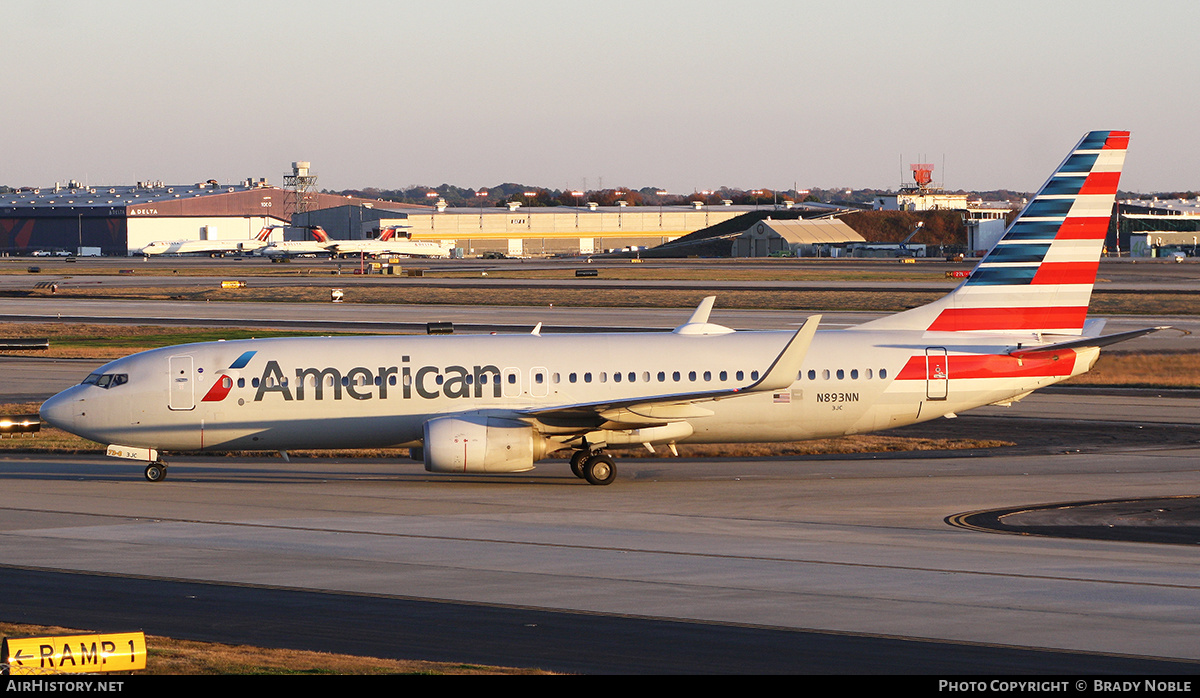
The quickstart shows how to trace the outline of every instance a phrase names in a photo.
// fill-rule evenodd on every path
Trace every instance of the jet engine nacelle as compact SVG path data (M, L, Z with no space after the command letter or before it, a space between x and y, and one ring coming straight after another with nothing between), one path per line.
M534 467L533 462L543 457L550 450L547 440L525 423L480 416L476 417L447 417L430 420L424 424L423 458L426 471L442 473L498 473L527 471Z

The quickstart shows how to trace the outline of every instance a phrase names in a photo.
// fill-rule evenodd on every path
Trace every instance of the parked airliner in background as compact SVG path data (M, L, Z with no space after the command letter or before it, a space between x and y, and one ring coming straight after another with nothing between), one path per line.
M405 234L396 235L400 226L389 226L383 230L379 238L367 240L329 240L329 249L334 256L364 254L369 256L390 255L400 255L412 257L428 257L449 258L450 248L439 243L431 241L413 241Z
M153 482L165 476L164 451L409 446L429 471L445 473L524 472L549 453L572 448L571 470L594 485L610 484L617 471L606 449L616 446L674 447L676 443L785 441L862 433L934 419L984 405L1009 404L1037 389L1089 371L1103 346L1144 334L1154 329L1100 336L1101 321L1085 320L1127 146L1128 131L1098 131L1085 136L962 285L936 302L847 329L817 331L820 316L811 316L794 332L735 331L708 321L714 298L706 298L685 323L668 333L609 333L263 339L191 344L143 352L107 364L41 406L41 418L68 431L110 445L108 454L146 461L145 477Z
M271 257L290 257L306 255L321 255L332 254L330 248L331 242L326 232L318 226L310 226L309 229L312 240L288 241L274 242L257 251L257 255Z
M194 240L154 241L140 250L141 254L146 256L168 254L176 255L191 254L207 254L215 256L228 254L251 253L268 246L270 233L277 226L266 226L253 238L247 239L215 240Z
M321 226L309 226L313 240L281 242L272 243L259 250L258 254L271 257L327 254L333 256L364 254L368 256L389 255L401 255L413 257L435 257L446 258L450 256L450 249L436 242L428 241L414 241L405 236L396 236L397 227L387 227L378 239L362 240L333 240Z

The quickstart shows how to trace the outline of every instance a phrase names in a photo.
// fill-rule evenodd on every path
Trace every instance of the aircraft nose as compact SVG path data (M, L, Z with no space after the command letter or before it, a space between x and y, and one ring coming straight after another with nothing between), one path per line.
M71 433L75 433L77 415L76 402L77 385L57 394L44 402L38 410L42 421Z

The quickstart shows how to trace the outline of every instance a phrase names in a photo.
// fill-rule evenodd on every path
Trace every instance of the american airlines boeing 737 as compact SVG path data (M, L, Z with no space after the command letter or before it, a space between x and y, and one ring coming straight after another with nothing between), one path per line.
M260 339L191 344L148 351L113 361L43 404L40 416L51 424L109 446L108 454L144 461L147 480L165 477L164 451L408 446L429 471L443 473L504 473L528 471L545 455L571 448L571 471L595 485L612 483L617 469L607 449L614 447L799 440L863 433L926 421L985 405L1011 403L1036 390L1090 370L1103 346L1144 334L1154 329L1100 336L1101 321L1087 321L1087 309L1113 207L1129 133L1097 130L1082 139L962 285L933 303L846 329L817 331L821 316L811 316L795 331L737 331L708 322L714 298L705 299L687 321L669 333L611 333Z

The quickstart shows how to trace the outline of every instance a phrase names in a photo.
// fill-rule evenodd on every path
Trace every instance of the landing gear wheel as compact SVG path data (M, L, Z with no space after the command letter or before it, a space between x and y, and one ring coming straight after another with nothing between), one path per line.
M583 469L584 463L592 454L586 450L578 450L570 457L570 467L573 474L580 479L584 479L584 474Z
M162 463L150 463L145 470L145 478L151 482L158 482L162 480L166 477L166 465Z
M607 485L614 481L616 476L616 467L614 461L608 456L604 454L598 454L592 456L585 461L582 468L584 478L592 485Z

